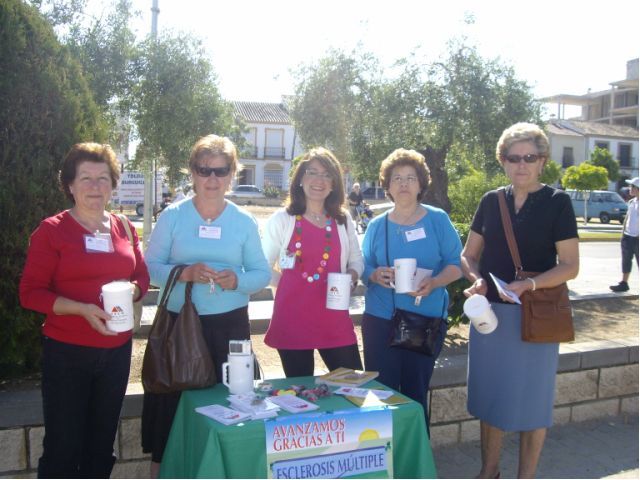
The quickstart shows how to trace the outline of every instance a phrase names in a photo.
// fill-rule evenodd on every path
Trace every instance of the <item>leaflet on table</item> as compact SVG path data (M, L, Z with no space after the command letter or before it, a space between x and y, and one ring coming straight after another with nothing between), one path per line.
M333 386L345 386L358 387L378 377L379 372L375 371L363 371L346 368L338 368L326 374L315 378L315 384L325 384Z
M516 304L521 304L519 297L513 292L505 289L507 283L495 276L491 272L489 274L497 288L498 292L507 297L513 300Z
M251 415L251 419L258 419L271 418L277 416L280 407L268 399L254 393L249 393L247 394L243 394L229 395L227 398L233 408Z
M352 396L364 398L370 395L375 395L377 398L384 399L388 398L393 395L393 391L383 390L371 389L348 387L342 387L334 392L335 394Z
M303 413L318 409L318 405L307 401L294 395L280 395L278 396L267 397L270 401L281 407L285 410L291 413Z
M200 414L204 415L215 420L216 421L225 425L231 425L239 423L245 420L249 420L252 416L250 414L231 409L221 405L214 404L212 405L195 408L195 411Z

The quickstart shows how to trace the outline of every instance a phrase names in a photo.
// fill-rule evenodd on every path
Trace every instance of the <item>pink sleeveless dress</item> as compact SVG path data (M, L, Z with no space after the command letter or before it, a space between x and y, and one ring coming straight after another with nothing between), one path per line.
M340 243L335 220L331 219L331 230L329 239L325 227L317 227L303 217L300 221L300 239L296 240L296 229L289 242L288 249L291 253L301 250L301 262L296 261L294 268L283 270L275 298L273 314L264 342L272 348L298 350L335 348L355 344L357 340L348 310L332 310L326 308L327 274L331 272L340 272ZM321 263L326 247L330 248L325 267ZM309 283L308 276L318 274L318 279ZM318 272L318 267L322 267L322 272ZM295 243L300 243L299 249Z

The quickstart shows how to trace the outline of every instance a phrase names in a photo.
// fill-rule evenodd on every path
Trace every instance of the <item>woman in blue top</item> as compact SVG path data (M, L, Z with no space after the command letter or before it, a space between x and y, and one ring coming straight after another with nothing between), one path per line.
M209 134L197 141L192 150L189 165L195 192L194 196L168 206L160 216L151 236L145 256L153 284L164 286L173 267L179 264L187 264L169 299L168 308L176 317L184 302L186 282L194 282L192 298L201 320L204 338L209 348L218 378L222 378L221 366L227 359L229 340L250 339L248 304L250 295L266 286L271 279L271 270L263 253L257 223L253 217L224 198L238 165L236 146L227 138ZM142 437L143 451L152 453L151 477L156 477L180 396L179 392L170 394L155 394L145 393L142 420Z
M441 349L447 329L448 295L445 286L461 277L460 259L461 241L448 216L443 210L420 203L426 192L430 182L429 170L422 155L414 150L397 149L382 162L380 173L380 182L387 195L395 204L391 211L372 220L366 232L363 242L365 269L362 278L367 285L365 311L362 322L365 369L380 372L379 381L422 404L427 418L427 392L435 361ZM429 356L389 346L394 305L398 308L419 313L426 316L443 318L435 356ZM391 286L394 280L393 261L397 258L416 258L418 267L433 270L432 275L422 280L416 291L405 294L397 294Z

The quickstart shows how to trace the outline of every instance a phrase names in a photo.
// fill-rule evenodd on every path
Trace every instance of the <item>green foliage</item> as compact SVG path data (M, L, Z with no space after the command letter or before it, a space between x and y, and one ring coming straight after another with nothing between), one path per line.
M95 100L109 124L109 142L116 151L126 153L128 149L131 126L129 121L131 110L131 93L136 80L134 68L138 60L139 54L134 33L129 27L129 21L134 16L130 0L115 0L106 15L92 18L88 26L84 27L76 23L72 25L66 42L70 50L80 63Z
M264 189L264 194L266 198L279 198L282 193L282 192L278 187L271 185L267 185Z
M167 174L170 185L176 185L180 178L180 169L185 167L192 146L198 138L211 133L229 136L237 140L239 136L239 126L235 124L231 105L222 99L216 85L216 77L211 64L199 40L187 35L172 37L168 35L155 41L149 40L142 44L140 60L137 69L138 80L133 91L134 119L137 125L140 144L136 157L136 162L147 162L153 158L159 159L161 164L167 167Z
M592 152L589 163L595 166L606 168L609 181L615 182L620 178L619 169L619 163L615 161L610 151L605 148L596 147Z
M510 183L502 173L489 178L484 171L471 170L470 172L454 184L450 190L449 197L451 201L452 209L450 215L453 221L457 222L470 223L482 197L486 192Z
M475 47L467 46L464 41L451 41L445 58L441 61L420 60L414 55L401 60L391 69L383 72L376 58L369 54L354 52L349 54L331 49L321 61L299 68L297 78L297 97L292 113L294 121L304 143L325 145L335 149L340 159L348 164L355 177L371 180L377 178L380 162L397 147L416 149L425 155L433 180L432 186L427 195L428 203L450 210L448 194L448 172L452 171L461 177L470 166L493 175L501 170L495 159L495 145L504 128L518 121L540 122L540 104L535 101L530 86L516 78L513 68L497 60L488 60L481 57Z
M57 174L61 160L74 142L90 140L103 141L106 133L101 125L100 116L78 65L66 49L59 44L51 27L37 10L18 0L3 0L0 4L0 126L0 142L2 146L0 160L0 226L0 272L0 375L37 370L40 351L40 326L43 316L21 309L18 298L18 286L25 259L29 236L41 220L63 209L66 201L57 187Z
M561 179L562 175L562 170L559 164L552 160L548 160L545 165L544 169L540 178L540 182L544 183L548 185L553 185L557 183Z
M450 327L463 323L468 323L468 319L463 315L463 304L466 297L463 295L463 290L469 287L470 283L463 277L460 278L446 287L449 294L449 312L448 321ZM454 222L454 226L460 236L463 247L466 243L470 228L469 223L458 223Z
M562 184L565 188L583 191L602 189L606 188L608 183L608 173L605 168L592 165L587 162L576 166L572 166L566 169L564 176L562 178Z

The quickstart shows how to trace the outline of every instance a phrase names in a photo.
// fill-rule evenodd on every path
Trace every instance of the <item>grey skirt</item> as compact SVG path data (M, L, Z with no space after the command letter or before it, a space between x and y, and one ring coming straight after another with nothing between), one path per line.
M553 419L553 409L555 394L555 379L557 370L559 343L530 343L521 341L521 306L493 303L492 307L498 319L498 327L492 333L484 335L479 333L471 325L468 352L468 410L470 414L491 425L505 431L527 431L551 426Z

